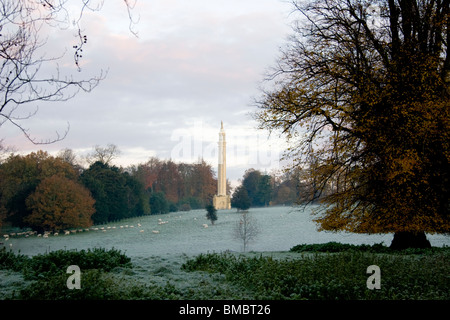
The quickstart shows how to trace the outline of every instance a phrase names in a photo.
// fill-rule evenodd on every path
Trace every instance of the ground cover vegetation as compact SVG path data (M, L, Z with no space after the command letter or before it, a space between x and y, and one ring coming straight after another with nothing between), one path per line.
M370 250L366 247L355 246L351 248L337 244L329 244L325 254L323 245L303 247L304 254L296 258L284 259L277 259L270 256L255 253L254 257L224 253L214 253L202 254L186 262L183 266L184 270L224 274L226 280L247 289L255 299L298 300L306 299L319 300L377 300L418 299L447 300L449 296L448 285L450 285L448 260L450 253L448 248L414 254L408 253L385 254L373 253L378 251L385 252L390 248L376 246ZM382 271L381 284L381 290L369 290L366 283L368 276L366 270L369 265L378 265Z
M99 249L72 251L61 250L31 257L20 255L4 249L0 250L0 269L21 273L24 280L21 286L4 299L123 299L229 299L348 300L385 299L390 300L405 299L446 300L450 298L448 288L450 284L448 259L450 255L449 247L416 250L395 251L382 245L373 245L351 246L335 243L328 244L302 245L292 248L292 255L288 257L277 257L277 253L215 253L201 254L194 257L185 257L185 263L171 267L159 267L154 270L145 270L145 278L164 276L165 282L149 284L133 276L142 268L120 251ZM81 290L68 290L66 283L68 276L66 267L77 263L83 271L81 275ZM365 284L369 275L365 272L368 266L375 264L381 268L381 290L369 290ZM179 281L173 276L177 272L184 281Z

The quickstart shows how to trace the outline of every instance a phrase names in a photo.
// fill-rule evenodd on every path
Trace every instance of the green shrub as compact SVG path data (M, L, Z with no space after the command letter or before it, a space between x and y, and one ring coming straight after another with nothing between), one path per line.
M107 250L103 248L99 248L77 251L58 250L43 254L39 254L30 258L20 254L15 254L11 251L7 251L3 248L0 252L0 268L13 270L22 272L26 280L32 280L66 272L68 266L73 265L78 265L82 270L97 269L104 271L110 271L114 268L119 267L131 267L131 259L116 249Z
M419 256L375 254L355 251L347 251L333 254L318 254L304 256L294 259L277 260L270 257L259 257L249 258L242 256L236 257L229 254L213 254L201 255L186 262L182 267L188 271L196 271L219 272L225 275L225 279L230 282L244 287L252 293L256 299L323 299L327 300L344 299L356 300L363 299L450 299L450 294L448 288L450 284L450 267L448 263L450 252L435 253ZM367 290L366 281L369 276L366 272L368 266L375 264L381 268L381 290Z
M75 265L79 266L81 270L98 269L106 272L111 270L116 267L131 267L131 259L116 249L107 250L103 248L95 248L86 250L76 251L57 250L45 254L41 254L34 256L27 262L23 271L26 279L35 279L49 276L60 273L66 273L67 267L71 265Z
M97 300L107 300L128 299L135 298L143 294L145 290L144 286L132 285L123 281L119 277L109 274L97 269L90 269L92 270L83 271L81 275L81 289L68 289L66 283L68 275L60 273L34 282L20 292L19 299L60 300L78 300L82 299Z
M368 245L363 244L361 245L343 244L335 242L327 242L329 243L317 244L300 244L295 246L290 249L291 252L325 252L332 253L336 252L353 251L365 252L378 253L401 254L424 254L436 252L441 252L450 251L450 247L434 247L425 249L411 248L404 250L394 250L386 246L381 243L378 244Z
M20 254L14 254L10 249L8 252L4 246L0 251L0 269L9 269L15 271L21 271L28 260L28 257L25 256Z

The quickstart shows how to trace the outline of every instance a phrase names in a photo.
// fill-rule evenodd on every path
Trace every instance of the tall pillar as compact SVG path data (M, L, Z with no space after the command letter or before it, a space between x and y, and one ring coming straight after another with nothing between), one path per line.
M214 207L218 210L225 209L231 209L231 204L230 197L227 193L226 188L226 144L225 131L223 127L223 122L221 122L221 128L219 132L218 153L218 187L217 194L218 195L214 196L213 203Z
M221 128L219 133L218 152L218 190L217 194L220 196L226 195L226 145L225 132L223 126L223 122L221 122Z

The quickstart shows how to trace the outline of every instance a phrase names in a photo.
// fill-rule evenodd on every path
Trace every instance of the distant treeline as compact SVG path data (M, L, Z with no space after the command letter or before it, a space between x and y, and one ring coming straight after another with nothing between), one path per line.
M29 227L35 230L46 231L60 230L77 227L87 227L91 225L151 214L161 214L173 211L203 208L213 200L217 184L212 167L202 160L195 164L175 163L170 160L165 161L154 158L145 163L125 168L120 168L109 163L112 158L93 157L88 168L84 168L77 164L72 153L66 150L58 156L54 157L43 151L34 152L24 156L12 154L0 164L0 223L6 221L17 227Z
M101 224L122 219L146 215L205 208L212 200L217 191L217 181L212 167L203 160L193 164L177 163L152 157L147 162L123 168L112 165L111 161L119 152L113 144L106 148L96 147L94 152L86 158L88 165L81 166L72 150L64 150L54 157L43 151L34 152L27 155L12 154L0 163L0 224L5 221L16 227L29 228L40 231L53 231L81 227L87 227L93 224ZM241 185L233 192L232 206L238 209L246 209L250 207L274 205L290 205L298 201L302 192L301 176L298 172L279 174L265 174L257 170L250 169L245 172ZM227 181L227 192L231 193L231 187Z
M308 179L307 173L298 168L290 171L280 173L274 172L268 174L252 168L247 170L244 175L241 183L233 192L231 201L231 205L239 210L246 210L251 207L257 207L277 205L291 205L308 202L312 202L312 199L320 199L330 191L331 186L326 186L320 195L312 189L313 184Z

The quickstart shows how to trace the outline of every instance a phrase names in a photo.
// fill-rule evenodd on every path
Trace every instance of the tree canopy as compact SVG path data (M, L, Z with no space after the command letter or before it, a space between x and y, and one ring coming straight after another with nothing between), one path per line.
M89 190L75 181L66 178L57 174L45 179L39 184L34 193L29 196L26 200L27 207L31 210L31 214L27 216L24 220L30 227L36 230L47 231L49 230L54 231L77 227L88 227L92 225L91 218L95 211L94 205L95 201L91 196Z
M31 214L31 210L26 204L26 200L45 179L57 175L66 179L76 181L78 178L78 174L71 165L60 158L56 158L43 151L37 151L24 156L20 155L11 155L0 167L0 206L5 213L6 219L12 222L13 225L21 227L26 226L25 218Z
M294 33L270 76L261 98L257 102L259 109L256 115L261 128L277 131L286 137L291 146L284 155L293 160L293 165L307 172L310 189L310 201L320 197L323 190L330 190L316 220L322 230L374 233L408 232L413 233L445 233L450 231L449 202L450 112L450 59L448 55L449 25L449 0L315 0L308 2L292 1L294 10L300 17L294 27Z
M179 163L151 158L148 162L124 168L115 166L111 163L118 150L115 146L109 145L105 148L96 146L94 152L97 154L89 159L98 159L86 168L80 165L74 152L69 149L64 149L55 157L43 151L34 152L27 155L12 154L0 163L0 226L4 220L14 226L42 231L54 231L62 229L85 227L91 223L101 224L122 219L150 214L163 214L180 209L184 211L203 208L209 203L216 192L217 183L211 166L203 160L193 164ZM107 156L99 156L100 152Z

